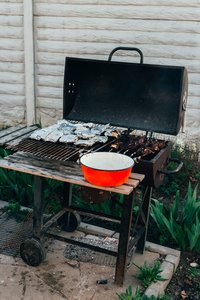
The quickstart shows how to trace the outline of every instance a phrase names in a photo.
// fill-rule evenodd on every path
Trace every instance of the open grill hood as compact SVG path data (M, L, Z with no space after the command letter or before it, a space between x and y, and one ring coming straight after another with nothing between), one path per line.
M140 50L136 48L125 48L125 50L136 50L141 56L141 64L111 62L110 59L115 51L122 47L113 50L109 57L109 61L93 60L74 58L66 58L64 82L63 113L63 118L70 120L87 122L102 123L124 128L144 130L150 132L158 132L176 135L179 131L183 120L187 97L187 88L188 82L186 69L183 67L179 67L148 65L142 64L142 60L143 56ZM146 175L143 184L158 188L161 184L165 175L178 172L183 163L170 157L172 143L155 140L155 144L152 140L150 145L147 136L133 136L130 132L125 130L122 136L118 138L109 140L107 144L99 145L98 143L90 148L66 144L66 145L59 142L54 143L29 139L30 133L37 129L37 126L26 127L21 125L17 125L0 133L0 145L5 147L14 151L22 151L31 153L41 157L59 160L63 163L67 160L77 160L81 154L90 151L113 151L125 154L133 158L137 157L138 161L132 171ZM170 161L178 162L179 166L174 170L167 170L167 166ZM147 152L155 149L153 156ZM159 143L163 144L160 149L156 149Z
M154 132L177 135L181 126L187 99L187 90L188 82L186 69L183 67L163 66L155 65L107 61L66 57L65 67L63 107L63 118L87 122L110 123L111 125Z

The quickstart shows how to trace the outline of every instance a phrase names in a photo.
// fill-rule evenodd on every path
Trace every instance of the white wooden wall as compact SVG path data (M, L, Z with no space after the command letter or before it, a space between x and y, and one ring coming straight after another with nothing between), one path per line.
M33 0L35 52L35 77L36 109L37 119L41 119L43 125L48 125L53 123L62 116L63 81L65 57L70 56L88 58L103 59L107 60L110 51L117 46L131 46L140 48L144 55L144 63L185 66L189 73L189 93L187 109L187 130L193 135L199 136L200 132L200 0L126 0ZM138 62L138 56L128 52L119 52L114 55L114 60ZM12 59L23 59L23 41L21 41L21 50L12 50ZM21 1L9 1L10 10L22 5ZM5 27L8 32L11 25L7 23ZM9 37L7 37L7 42L11 48ZM12 87L8 74L8 84ZM0 0L0 5L7 1ZM20 25L14 25L16 30ZM11 13L7 8L6 14ZM7 60L7 54L3 57ZM23 88L24 94L24 82L22 82Z
M187 127L194 134L198 134L200 125L200 14L200 0L189 1L181 0L176 1L172 0L102 0L72 0L68 1L62 0L35 0L35 24L37 75L37 117L42 116L42 122L51 123L62 116L63 78L65 56L72 56L107 60L109 54L112 49L120 45L137 47L141 49L144 55L144 63L185 66L189 73L189 95L187 109ZM138 57L133 57L132 53L118 52L113 59L123 61L138 61Z
M24 40L23 17L23 0L4 1L0 0L0 126L8 125L25 121L25 90L24 67Z

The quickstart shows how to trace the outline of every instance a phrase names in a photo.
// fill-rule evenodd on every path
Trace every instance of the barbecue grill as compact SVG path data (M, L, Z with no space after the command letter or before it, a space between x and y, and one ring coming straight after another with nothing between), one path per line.
M65 64L63 106L63 118L75 123L80 122L92 122L96 124L110 124L111 128L123 131L120 136L112 137L104 144L97 143L90 147L83 147L72 145L33 140L29 138L31 131L36 130L36 125L25 129L20 126L7 133L0 136L0 144L9 149L25 152L24 156L20 153L10 159L10 163L2 163L1 167L10 167L12 163L16 163L19 158L26 164L28 159L30 164L26 166L26 172L32 172L33 174L53 178L47 171L53 168L50 161L54 161L53 166L61 170L63 166L70 167L70 161L75 161L84 153L96 151L107 151L116 152L128 155L137 161L132 172L145 175L131 177L127 185L134 187L141 181L144 186L144 192L139 214L135 226L139 231L128 247L132 221L132 216L133 198L131 189L125 192L121 189L104 188L104 191L117 191L125 194L121 224L119 248L115 282L119 284L123 284L128 251L135 245L140 252L144 251L147 232L150 200L153 187L159 187L166 173L177 173L182 166L182 162L170 157L171 147L171 142L159 140L152 138L153 132L166 134L177 135L184 122L184 117L187 98L187 70L183 67L163 66L144 64L142 52L136 48L118 47L111 52L108 61L67 57ZM76 182L70 172L79 172L74 165L66 175L71 178L65 184L65 191L64 210L55 217L54 221L58 219L65 223L65 229L70 222L74 223L73 230L77 228L78 224L76 212L120 223L119 218L102 214L95 214L91 211L79 210L71 205L71 184ZM42 198L41 194L42 186L40 179L36 175L35 180L35 196L34 206L35 214L35 223L34 236L40 239L42 224ZM111 61L113 54L119 50L137 51L140 56L140 63L127 63ZM26 262L31 264L31 259L27 258L27 254L32 247L36 247L39 252L37 264L44 258L43 251L38 243L29 241L22 245L21 255ZM92 185L85 183L80 179L80 184L91 189L83 190L84 197L90 198L94 193ZM174 171L168 171L167 166L170 161L176 161L179 165ZM39 173L32 171L31 164L39 168L41 163L46 167ZM134 135L135 129L147 132L143 136ZM139 181L135 186L132 180L137 177ZM26 153L34 154L34 159L30 156ZM53 222L48 222L45 229ZM108 201L110 195L103 200ZM46 232L48 236L56 237ZM84 247L83 243L76 242ZM17 170L23 170L19 166ZM64 240L69 242L69 238ZM94 186L95 190L99 187ZM63 176L61 180L65 181ZM23 130L23 134L19 133Z

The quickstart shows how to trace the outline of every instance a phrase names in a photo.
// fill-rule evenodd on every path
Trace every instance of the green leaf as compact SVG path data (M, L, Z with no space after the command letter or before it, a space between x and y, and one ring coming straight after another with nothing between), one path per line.
M174 203L172 210L172 215L174 220L177 220L178 216L179 201L180 191L178 190L176 194L176 195Z
M193 224L192 229L191 227L191 232L188 228L187 232L189 241L189 249L192 250L193 250L198 242L199 240L200 242L200 222L198 218L198 216L196 216L196 224Z

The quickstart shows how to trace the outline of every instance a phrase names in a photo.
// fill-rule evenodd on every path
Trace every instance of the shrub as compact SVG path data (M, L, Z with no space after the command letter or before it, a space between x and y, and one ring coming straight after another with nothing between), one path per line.
M169 208L165 208L164 205L157 200L152 198L151 209L151 215L155 221L159 229L164 236L167 232L171 237L183 250L194 250L200 253L200 196L197 200L197 192L198 184L195 188L193 194L192 191L191 185L189 182L188 192L184 200L182 210L179 209L179 191L177 191L173 207L171 210Z

